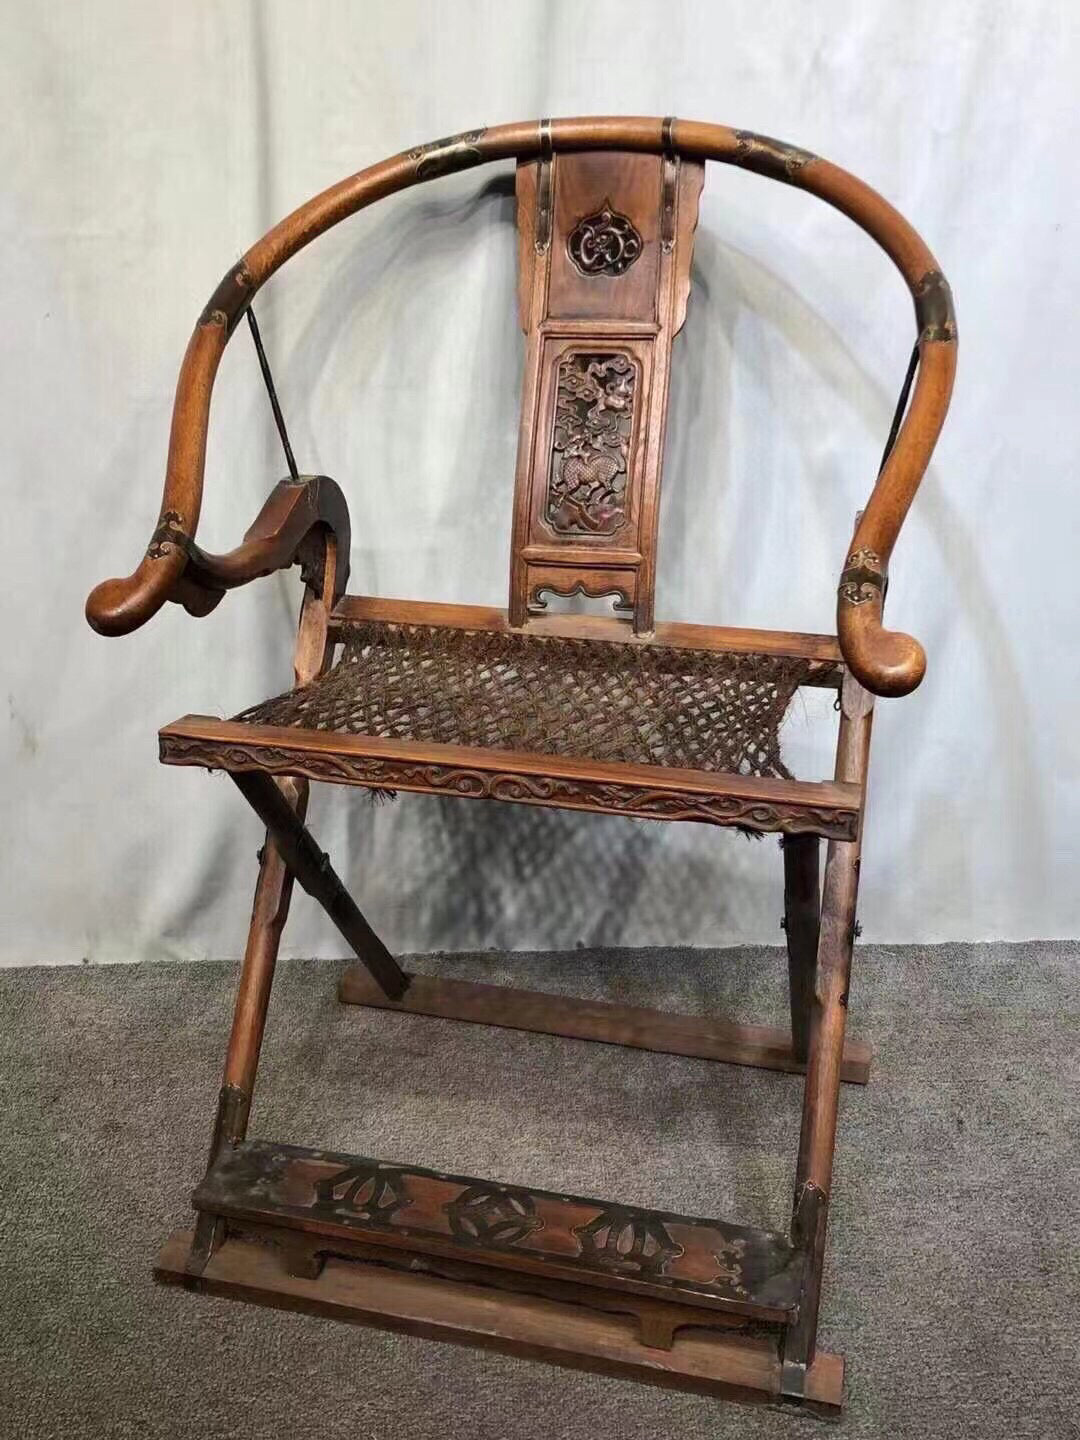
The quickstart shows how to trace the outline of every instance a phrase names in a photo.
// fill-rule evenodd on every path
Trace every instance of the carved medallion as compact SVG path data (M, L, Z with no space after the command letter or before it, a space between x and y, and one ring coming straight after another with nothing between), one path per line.
M570 258L581 274L592 277L603 275L616 277L622 275L639 257L643 248L642 238L629 218L612 209L610 201L605 201L600 211L580 219L568 238L567 247Z
M544 1226L537 1212L532 1196L522 1191L508 1191L496 1186L478 1185L467 1188L445 1208L453 1235L460 1242L485 1246L512 1246Z
M361 1162L331 1175L315 1184L315 1210L329 1215L340 1214L380 1227L389 1225L397 1211L409 1205L403 1178L399 1171L385 1168L373 1163Z
M660 1218L654 1214L613 1206L604 1210L588 1224L575 1228L574 1233L580 1242L584 1259L616 1272L643 1278L662 1275L668 1262L683 1254L683 1248L673 1240Z
M562 358L557 374L555 420L545 517L555 531L562 534L611 534L626 520L628 466L638 374L637 364L624 352L601 353L569 353Z

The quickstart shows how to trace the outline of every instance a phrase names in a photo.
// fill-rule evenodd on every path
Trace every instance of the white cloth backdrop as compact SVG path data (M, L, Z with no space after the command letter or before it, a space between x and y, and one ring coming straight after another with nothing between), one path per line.
M132 638L104 641L84 625L82 602L95 580L132 569L156 519L176 368L194 320L223 270L279 217L328 184L410 144L485 123L560 114L672 112L780 135L854 170L898 204L937 252L956 294L962 343L953 417L894 557L889 618L925 641L931 668L915 696L879 706L860 914L867 938L888 942L1073 936L1080 932L1078 573L1078 204L1080 9L1059 2L825 0L813 6L597 0L592 3L163 3L0 0L1 475L5 493L2 604L5 687L2 964L237 956L243 949L260 829L227 779L157 766L155 727L189 711L226 714L287 686L297 582L258 581L197 622L172 605ZM909 300L889 262L856 228L812 198L728 168L709 167L689 322L679 347L665 485L658 612L662 618L826 630L852 515L867 497L914 331ZM452 601L504 604L522 345L513 306L515 248L508 166L463 173L384 202L322 238L272 281L257 306L301 468L337 477L353 507L353 590ZM414 796L373 808L357 792L319 791L310 817L376 926L396 949L779 942L780 864L775 847L704 827L654 825ZM215 550L235 544L283 467L247 334L230 345L215 394L201 540ZM285 936L287 953L338 955L343 942L301 893ZM792 719L792 753L826 773L807 707Z

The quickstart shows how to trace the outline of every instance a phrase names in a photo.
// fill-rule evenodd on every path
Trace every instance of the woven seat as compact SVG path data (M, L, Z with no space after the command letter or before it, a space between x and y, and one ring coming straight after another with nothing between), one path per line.
M367 623L349 627L337 666L313 682L243 711L236 720L253 724L681 768L792 778L781 758L778 732L797 688L811 678L812 662L798 657L636 646L595 640L492 633L427 625Z
M164 762L228 770L237 778L257 772L357 785L382 793L403 790L591 810L650 819L699 821L759 832L782 831L851 839L857 829L861 798L857 785L791 778L780 755L779 729L798 686L838 687L842 673L831 637L663 624L649 640L629 639L622 623L597 617L550 617L526 633L510 625L506 611L345 595L331 617L333 668L304 676L304 683L229 720L190 714L163 728L158 739Z

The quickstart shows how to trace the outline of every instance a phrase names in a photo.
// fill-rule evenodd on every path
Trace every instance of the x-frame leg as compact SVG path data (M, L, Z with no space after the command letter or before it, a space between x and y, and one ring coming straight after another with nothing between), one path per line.
M261 772L233 772L231 777L264 823L287 868L309 894L318 901L387 998L399 1000L408 988L409 980L365 919L331 865L328 856L321 851L299 816L271 777Z
M234 1009L234 1016L210 1147L210 1167L225 1147L240 1145L245 1137L274 972L295 878L323 907L385 994L401 997L409 981L367 922L304 825L309 795L308 781L298 777L275 780L265 775L233 773L232 777L268 829L259 857L259 870L248 937ZM332 533L324 534L317 560L313 555L301 611L294 657L296 682L307 683L324 669L328 659L328 621L337 576L337 539ZM223 1237L225 1226L219 1217L200 1211L183 1270L188 1277L200 1275Z
M269 834L259 854L259 870L248 937L234 1008L234 1016L210 1148L211 1166L224 1145L239 1143L245 1137L273 977L282 933L290 905L293 878ZM186 1269L189 1274L200 1274L223 1236L223 1222L202 1212L198 1218ZM287 781L280 794L299 819L306 811L308 791L307 781Z
M803 1065L807 1062L820 925L820 838L815 835L785 835L782 839L785 901L783 923L787 940L792 1051L796 1060Z
M858 842L830 842L819 911L817 839L785 844L785 909L791 981L792 1026L767 1059L760 1032L732 1026L693 1031L694 1019L483 987L460 987L467 995L422 990L427 976L410 983L372 931L305 827L307 782L238 771L232 778L268 827L207 1176L194 1199L199 1216L195 1236L175 1235L161 1254L157 1278L236 1296L605 1370L745 1398L780 1397L834 1414L840 1403L843 1360L817 1351L816 1330L839 1087L844 1078L861 1079L843 1042L858 873ZM319 900L365 966L347 974L343 998L398 1008L785 1069L807 1068L804 1108L791 1236L566 1197L246 1139L246 1127L273 972L294 878ZM662 1243L689 1227L704 1226L718 1268L714 1279L678 1304L642 1293L628 1299L613 1278L578 1284L563 1262L569 1237L596 1233L599 1245ZM836 777L864 785L871 718L870 698L849 678L844 687ZM485 1225L531 1227L544 1207L533 1260L512 1258L501 1241L483 1239ZM716 1332L748 1316L781 1323L780 1354L766 1339L729 1341ZM400 1234L410 1236L401 1255L371 1205L419 1206ZM452 1199L434 1204L435 1231L424 1231L424 1194L449 1186ZM579 1206L597 1219L560 1237L565 1206ZM629 1340L617 1321L597 1318L604 1311L632 1313L640 1336ZM455 1210L479 1206L457 1239ZM264 1260L267 1239L282 1256L278 1269ZM573 1007L553 1024L549 1005ZM483 1325L470 1320L473 1305L483 1306ZM501 995L523 1008L507 1013ZM711 1333L692 1340L686 1326ZM658 1037L657 1018L672 1027ZM443 1237L446 1213L454 1236ZM674 1271L665 1284L684 1283Z
M288 779L280 783L263 774L233 773L234 781L267 827L246 952L235 1006L233 1026L210 1150L211 1165L224 1144L236 1144L244 1139L280 937L287 917L294 878L323 906L386 999L401 999L410 981L367 922L303 822L310 790L306 781ZM188 1267L191 1273L200 1273L221 1238L221 1222L203 1213L199 1218Z

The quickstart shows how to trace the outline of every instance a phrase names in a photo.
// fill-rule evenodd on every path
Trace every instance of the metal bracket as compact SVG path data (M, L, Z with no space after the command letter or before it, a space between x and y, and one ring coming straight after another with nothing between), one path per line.
M668 115L663 122L662 137L664 150L661 210L661 251L670 254L675 245L677 209L677 192L679 172L679 161L674 149L672 135L674 117Z
M245 1137L251 1097L237 1086L228 1084L221 1088L210 1150L210 1164L225 1144L237 1144Z
M550 246L553 208L553 173L551 120L546 118L539 122L540 159L538 173L537 208L534 247L537 254L545 254Z
M207 1212L199 1212L197 1219L192 1244L185 1265L185 1275L191 1277L192 1283L201 1275L215 1252L224 1241L226 1234L225 1220L221 1217Z
M883 599L887 581L880 556L870 548L860 548L849 555L840 579L838 594L841 600L853 605L864 604L879 598Z
M147 558L161 558L169 553L170 547L189 554L192 544L191 537L181 528L182 516L178 511L168 510L162 514L158 525L153 532L146 552Z
M416 180L423 181L477 165L482 162L483 157L476 143L485 134L486 126L474 130L447 137L416 147L408 152L408 159L414 163Z
M791 1231L792 1243L804 1253L804 1277L799 1319L785 1334L781 1359L780 1402L800 1406L805 1399L808 1366L814 1357L814 1332L816 1328L817 1288L820 1284L820 1270L824 1239L824 1228L827 1211L827 1195L814 1181L805 1181L796 1192ZM811 1315L805 1315L808 1300Z
M813 153L765 135L746 130L738 130L736 134L737 146L733 157L734 163L782 181L796 183L803 167L817 159Z
M924 274L917 285L914 299L917 324L921 340L944 342L953 341L957 338L956 322L950 287L943 274L935 270Z

